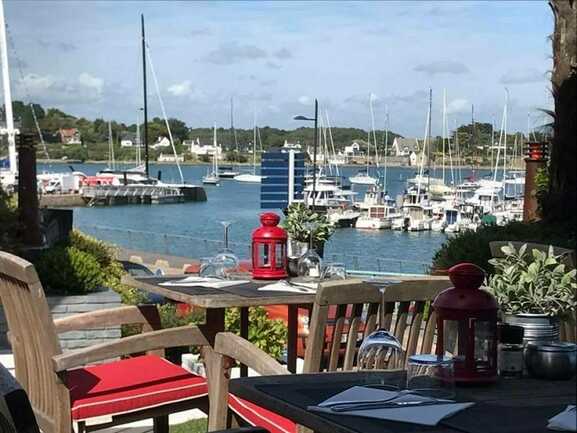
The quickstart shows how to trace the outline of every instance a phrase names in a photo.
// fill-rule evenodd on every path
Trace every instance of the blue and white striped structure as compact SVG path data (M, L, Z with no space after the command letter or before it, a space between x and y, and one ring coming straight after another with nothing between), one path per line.
M305 166L304 153L293 150L281 149L274 149L267 152L263 153L261 161L261 175L264 176L261 185L261 209L284 209L295 200L302 199L303 195L305 172Z

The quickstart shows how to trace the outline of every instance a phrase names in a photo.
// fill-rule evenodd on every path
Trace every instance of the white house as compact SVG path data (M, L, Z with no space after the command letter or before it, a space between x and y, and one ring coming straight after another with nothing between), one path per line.
M409 156L413 153L418 153L419 149L419 143L417 138L408 138L396 137L393 142L392 147L392 154L395 156Z
M204 155L208 156L212 156L216 154L218 159L222 159L222 146L218 145L217 146L211 145L201 145L198 137L196 140L185 140L183 144L186 146L190 146L190 153L198 157Z
M127 147L131 147L137 145L136 139L134 134L129 134L127 133L122 135L120 143L120 146L125 148Z
M366 148L367 147L367 143L365 141L361 140L354 140L349 146L345 146L345 147L342 153L346 159L349 159L357 157L362 155L363 153L361 149L364 147Z
M151 146L153 149L170 147L171 144L169 139L168 138L163 136L159 136L155 144Z

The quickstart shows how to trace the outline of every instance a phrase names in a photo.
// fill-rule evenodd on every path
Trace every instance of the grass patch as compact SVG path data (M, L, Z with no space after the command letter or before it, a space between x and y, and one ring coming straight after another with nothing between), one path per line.
M170 427L170 433L207 433L207 418L192 420L185 423L180 424L176 425Z

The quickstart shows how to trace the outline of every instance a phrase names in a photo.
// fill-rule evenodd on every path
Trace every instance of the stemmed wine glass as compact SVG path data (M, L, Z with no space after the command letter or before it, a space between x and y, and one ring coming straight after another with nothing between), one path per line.
M218 268L222 269L222 274L227 275L237 270L239 266L239 259L229 247L229 230L232 223L231 221L220 221L224 228L224 247L212 260L213 264Z
M308 222L304 224L310 235L309 240L309 249L298 259L298 275L309 281L313 281L319 279L321 276L321 258L314 249L313 244L313 235L318 225L313 222Z
M386 329L383 327L385 310L385 288L381 287L380 290L382 292L379 322L379 328L367 336L363 341L359 349L358 358L358 368L363 369L384 368L385 365L390 368L394 368L401 367L401 362L403 359L404 350L399 340Z

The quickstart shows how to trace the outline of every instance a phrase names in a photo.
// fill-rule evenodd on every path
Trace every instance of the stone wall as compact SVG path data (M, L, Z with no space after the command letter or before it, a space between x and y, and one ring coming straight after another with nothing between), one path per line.
M121 300L119 295L110 289L81 296L51 296L47 297L48 303L54 320L75 314L117 307L121 305ZM62 348L66 350L80 348L117 339L121 337L121 331L119 326L113 328L109 328L73 331L65 333L59 335ZM9 349L10 347L6 337L7 325L5 317L2 309L0 309L0 349Z

